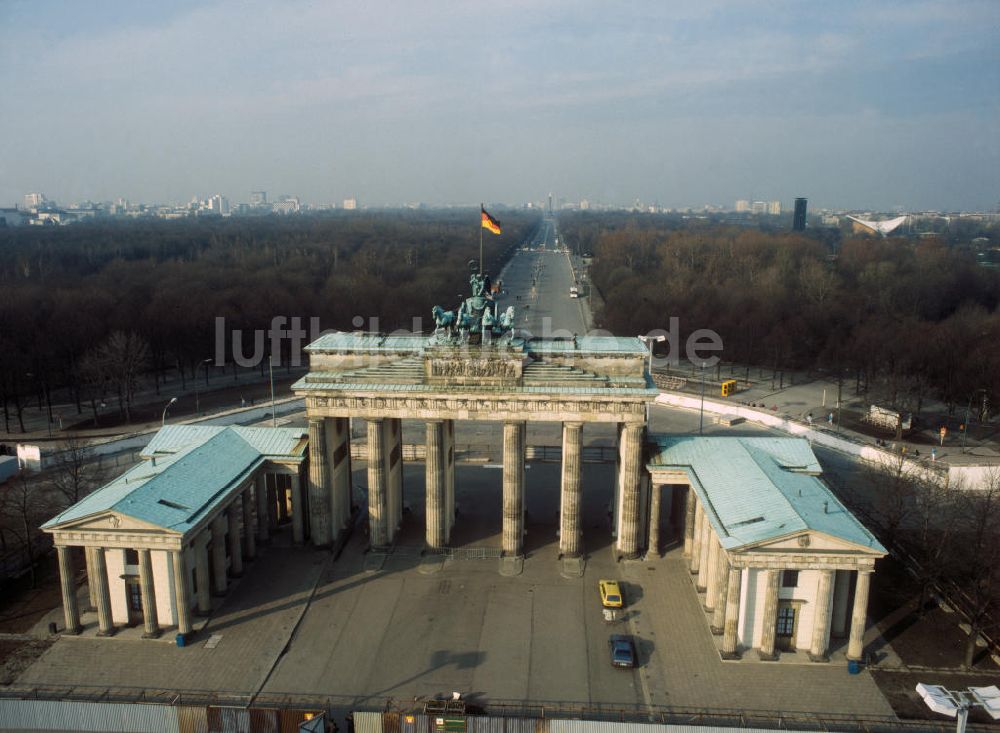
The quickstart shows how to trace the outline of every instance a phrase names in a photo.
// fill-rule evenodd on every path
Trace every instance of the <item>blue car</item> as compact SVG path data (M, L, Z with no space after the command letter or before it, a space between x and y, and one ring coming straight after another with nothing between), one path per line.
M611 662L614 667L633 668L637 666L635 648L632 639L628 636L615 634L610 637L609 642L611 653Z

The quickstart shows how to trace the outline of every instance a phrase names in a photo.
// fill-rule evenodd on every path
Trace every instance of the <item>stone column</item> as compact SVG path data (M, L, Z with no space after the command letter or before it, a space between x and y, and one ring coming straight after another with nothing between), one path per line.
M445 512L446 520L445 541L449 542L456 515L455 486L455 441L454 420L443 420L443 449L445 472Z
M524 446L525 422L505 422L503 432L503 511L502 548L505 556L518 557L522 556L523 544L524 516L523 512L524 496Z
M695 499L695 509L691 531L692 535L692 540L690 556L690 573L697 575L700 569L701 561L701 527L703 519L703 508L700 500Z
M96 612L97 602L96 586L93 580L94 575L93 564L93 548L89 546L85 548L85 556L86 570L88 581L88 598L89 606L88 610Z
M82 629L74 579L74 572L70 547L57 546L57 551L61 583L62 599L64 611L65 629L64 633L72 635L79 634Z
M699 527L699 532L700 538L699 543L700 555L698 573L696 583L697 590L704 593L707 589L710 564L711 526L705 511L703 510Z
M326 426L328 473L331 513L331 540L336 541L340 538L341 532L348 527L351 516L352 483L350 445L350 420L346 417L327 419Z
M720 635L724 632L728 601L729 565L726 552L720 547L718 553L715 577L715 583L717 587L712 618L710 624L710 630L715 635Z
M214 583L212 593L217 596L224 596L227 590L226 544L225 540L226 530L226 515L220 511L212 521L211 530L212 556Z
M713 531L709 525L707 536L707 540L709 545L708 564L708 571L706 579L706 594L704 607L706 611L711 612L715 609L719 593L719 584L723 581L718 567L720 555L725 555L721 551L720 545Z
M722 658L727 659L734 659L739 658L738 645L738 632L741 588L742 582L742 569L730 565L728 571L728 585L726 594L725 613L723 635Z
M303 478L299 472L291 476L291 499L292 527L293 541L296 545L304 543L305 510Z
M251 491L248 485L241 494L242 519L243 523L244 554L247 560L251 561L255 558L256 552L256 528L254 527L253 504L251 496Z
M429 547L437 549L446 547L446 527L447 523L446 508L443 444L444 431L442 422L437 420L426 421L425 460L425 486L426 542Z
M197 600L197 608L199 615L206 616L211 613L209 560L208 551L209 535L207 531L203 531L195 541L194 549L195 557L195 569L197 584L196 592Z
M228 534L230 561L230 575L235 578L241 577L243 572L243 566L241 532L239 519L240 511L235 501L229 505L226 511L228 527Z
M766 586L762 616L763 620L761 645L758 651L759 658L763 661L773 661L777 659L775 652L775 644L779 582L781 571L776 569L766 569Z
M378 548L387 546L387 531L386 462L383 423L381 419L374 419L367 422L368 478L368 491L370 535L370 546Z
M401 525L403 501L403 478L402 435L401 418L386 418L384 422L387 433L385 438L387 463L386 472L387 522L386 522L388 542L393 542Z
M581 477L582 423L574 422L563 423L560 537L560 554L565 557L575 558L581 554L581 500L582 496Z
M173 568L176 611L178 622L178 634L183 635L191 634L192 626L188 587L188 571L182 549L170 552Z
M639 496L642 465L642 437L644 424L628 424L623 428L620 447L621 465L621 489L622 493L621 504L622 518L621 523L622 535L619 539L618 549L622 556L632 560L639 556L640 516Z
M813 632L809 655L811 660L815 662L824 662L829 661L826 653L830 627L830 613L832 597L834 570L825 570L820 571L813 622Z
M97 610L99 627L98 636L106 637L114 635L116 631L112 617L111 602L105 552L104 547L95 547L92 554L95 574L94 580L96 585L97 601Z
M270 537L271 515L270 504L268 500L267 474L263 471L259 471L254 478L254 491L256 499L257 513L257 524L258 538L262 544L269 542Z
M328 488L328 472L326 427L324 418L310 418L308 422L309 446L309 524L312 543L316 546L325 546L330 543L331 532L330 502Z
M849 660L859 661L863 658L864 636L866 621L868 597L872 570L858 570L851 623L847 656Z
M663 490L663 486L650 481L650 502L647 555L647 559L660 558L660 513L661 495Z
M156 638L160 636L161 631L159 626L154 581L151 562L151 554L149 549L139 548L138 552L139 560L139 573L141 589L141 599L144 622L144 629L143 638Z
M684 524L684 536L683 555L686 557L691 557L693 548L694 538L696 507L696 497L693 489L689 484L687 491Z

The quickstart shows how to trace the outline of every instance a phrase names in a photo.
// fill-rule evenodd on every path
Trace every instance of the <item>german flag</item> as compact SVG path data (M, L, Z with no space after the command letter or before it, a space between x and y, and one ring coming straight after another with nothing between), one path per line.
M481 216L482 228L486 229L497 235L501 234L501 228L499 222L496 220L481 206Z

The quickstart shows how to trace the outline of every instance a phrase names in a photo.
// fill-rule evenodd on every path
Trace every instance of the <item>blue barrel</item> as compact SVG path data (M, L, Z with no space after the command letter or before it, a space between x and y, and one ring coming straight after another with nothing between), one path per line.
M176 646L179 647L184 647L186 643L186 639L184 634L178 633L175 638Z
M861 666L859 661L855 660L848 660L848 670L849 674L854 675L859 674L861 670Z

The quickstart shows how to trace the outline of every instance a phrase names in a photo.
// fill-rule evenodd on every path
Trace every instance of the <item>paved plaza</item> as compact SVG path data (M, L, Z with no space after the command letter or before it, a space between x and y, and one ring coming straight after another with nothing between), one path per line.
M409 465L405 479L407 511L396 551L383 560L366 555L362 522L336 561L329 551L290 547L283 536L269 546L188 647L181 650L161 640L69 638L60 639L16 681L19 685L208 691L264 699L283 694L326 698L362 708L382 703L388 696L400 701L459 692L474 700L640 707L661 706L891 715L891 710L867 672L849 676L844 666L721 662L678 548L652 563L616 563L607 526L613 466L590 463L583 468L586 568L582 577L564 577L557 553L559 464L532 464L527 473L528 530L524 573L514 578L499 574L499 560L488 555L500 545L501 472L487 466L460 466L457 474L459 515L453 540L459 557L436 561L420 555L423 521L423 466ZM597 595L597 580L606 576L624 581L629 608L623 619L611 625L604 620ZM611 668L607 640L610 632L636 635L641 665L637 671ZM355 468L356 503L364 507L365 470ZM487 559L461 559L481 553ZM205 646L214 635L217 646Z

